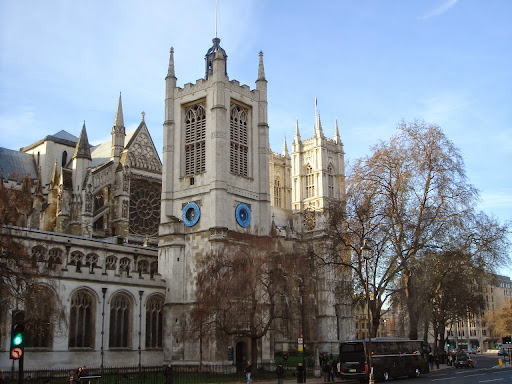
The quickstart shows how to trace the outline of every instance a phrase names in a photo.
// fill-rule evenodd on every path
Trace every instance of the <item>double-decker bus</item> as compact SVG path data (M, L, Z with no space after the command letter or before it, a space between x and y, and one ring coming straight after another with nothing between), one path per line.
M376 338L371 340L371 344L368 339L360 340L344 341L340 343L339 351L340 371L342 379L355 379L363 382L368 381L369 375L370 360L369 355L371 352L371 365L375 379L384 381L402 376L419 377L421 374L429 372L428 356L429 348L428 344L421 340L412 340L400 338Z

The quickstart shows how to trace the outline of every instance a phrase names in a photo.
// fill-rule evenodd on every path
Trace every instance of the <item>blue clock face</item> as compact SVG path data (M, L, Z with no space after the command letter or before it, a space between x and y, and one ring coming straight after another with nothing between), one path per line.
M244 227L250 226L249 225L251 221L251 212L249 208L246 204L242 203L240 203L236 208L235 215L237 222L240 226L246 228Z
M197 223L200 217L200 210L197 204L195 203L188 203L183 210L182 217L182 219L186 226L192 227L193 226Z

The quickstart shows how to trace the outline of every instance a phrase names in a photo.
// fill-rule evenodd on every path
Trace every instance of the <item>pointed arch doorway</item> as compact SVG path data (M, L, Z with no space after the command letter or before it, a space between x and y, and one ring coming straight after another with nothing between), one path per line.
M243 341L239 341L236 345L236 359L235 364L236 362L237 371L242 371L245 367L247 359L247 344Z

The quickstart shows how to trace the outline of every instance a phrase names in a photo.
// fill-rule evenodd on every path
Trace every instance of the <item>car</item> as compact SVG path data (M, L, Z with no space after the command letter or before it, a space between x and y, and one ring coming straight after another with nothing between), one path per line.
M498 352L498 356L508 356L508 352L504 349L500 349Z
M469 354L463 353L459 353L455 355L454 364L455 368L474 368L475 366L475 361L470 358Z
M468 353L471 354L476 354L476 352L477 352L475 348L472 348L468 350Z

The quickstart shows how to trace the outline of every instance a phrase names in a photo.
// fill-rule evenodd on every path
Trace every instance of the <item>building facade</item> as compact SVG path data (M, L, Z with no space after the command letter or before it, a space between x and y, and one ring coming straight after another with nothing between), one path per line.
M236 232L257 238L273 235L288 250L311 250L318 254L325 252L326 211L331 201L341 201L344 196L344 152L336 121L334 139L325 138L319 114L315 110L315 124L311 138L302 140L297 123L290 153L285 138L282 154L272 152L269 143L270 128L267 116L267 83L261 52L254 90L227 76L227 54L216 37L205 56L204 77L181 88L177 86L172 48L166 77L163 164L159 159L144 119L134 133L125 134L120 96L109 143L93 147L89 146L85 123L78 138L62 131L18 151L2 150L3 184L7 187L20 187L28 173L34 200L31 210L20 216L12 233L25 241L28 249L45 264L58 253L60 274L56 274L54 292L65 305L70 325L63 333L50 332L45 347L30 347L27 351L34 365L76 366L77 355L65 353L87 351L85 364L91 366L125 364L198 363L200 353L198 343L178 338L180 322L186 321L196 299L195 283L198 261L229 243ZM336 340L353 338L355 331L351 308L352 284L348 272L333 267L323 268L319 265L314 272L318 282L312 300L315 306L311 322L315 331L309 335L312 351L336 353ZM219 337L202 346L202 361L231 364L225 351L232 346L236 351L234 363L251 350L250 340L236 337ZM286 349L290 342L271 330L258 347L260 363L272 361L274 352ZM85 334L78 337L72 324L91 324ZM79 306L86 308L87 319L76 313ZM7 156L23 157L23 162L12 162ZM0 366L3 370L10 362L2 357ZM9 348L5 336L1 341L2 350Z

